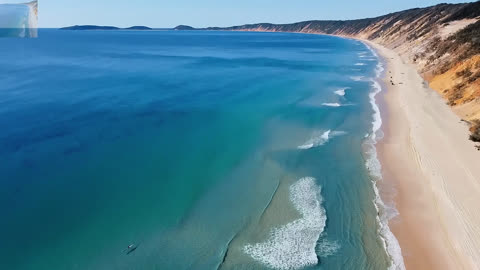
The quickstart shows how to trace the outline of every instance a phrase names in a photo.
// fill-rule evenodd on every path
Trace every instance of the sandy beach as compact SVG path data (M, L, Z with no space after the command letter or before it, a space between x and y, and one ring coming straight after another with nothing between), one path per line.
M436 92L428 88L427 84L416 71L414 66L407 63L393 51L367 41L387 61L384 82L387 88L383 95L382 113L385 121L383 128L386 137L378 144L379 155L383 168L384 181L379 185L385 201L394 203L400 215L390 221L391 229L399 241L407 269L480 269L480 215L478 207L480 206L480 152L474 148L474 143L468 140L468 125L459 118Z

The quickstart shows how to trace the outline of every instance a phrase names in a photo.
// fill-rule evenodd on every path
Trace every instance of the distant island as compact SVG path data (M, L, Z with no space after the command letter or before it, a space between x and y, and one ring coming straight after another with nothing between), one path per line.
M109 26L89 25L73 25L75 26L71 26L60 28L60 30L184 30L182 31L189 30L201 30L187 25L179 25L173 28L152 28L145 26L133 26L126 28L122 28L114 26Z
M126 28L121 28L113 26L107 26L87 25L74 25L76 26L72 26L60 28L60 30L153 30L155 29L145 26L133 26Z
M194 27L186 25L179 25L176 27L172 29L175 30L198 30L194 28Z

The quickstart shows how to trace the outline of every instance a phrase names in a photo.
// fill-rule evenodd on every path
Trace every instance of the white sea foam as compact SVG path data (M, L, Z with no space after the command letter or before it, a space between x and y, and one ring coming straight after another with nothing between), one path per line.
M367 64L364 63L356 63L355 66L363 66Z
M348 87L343 87L345 88L341 88L335 91L334 93L340 96L345 96L345 92L347 89L351 89Z
M380 85L376 80L372 80L372 83L373 91L369 94L370 102L374 112L373 115L373 119L372 126L373 124L371 138L374 142L375 144L377 141L377 133L381 132L380 129L382 124L382 120L379 108L377 104L376 103L376 95L381 92L382 89Z
M378 55L375 50L372 49L368 44L364 42L365 43L363 43L372 54L374 57L378 59Z
M376 80L372 80L372 86L373 90L369 95L370 101L373 111L372 131L367 138L365 143L367 147L366 156L367 154L366 166L372 178L373 187L375 194L374 204L376 209L379 214L377 216L377 222L379 225L379 234L387 254L391 259L391 264L388 270L405 270L405 267L401 250L399 243L391 231L388 225L389 220L398 214L395 208L387 206L381 199L376 182L382 179L381 169L381 165L377 156L377 153L375 145L383 136L383 132L381 131L382 121L380 110L376 102L376 95L382 91L381 85ZM380 61L375 69L377 79L379 78L384 70L383 65ZM375 57L379 58L375 51L366 44L365 44Z
M286 270L298 269L318 264L318 259L315 250L319 238L324 230L327 218L325 210L321 205L322 201L321 193L321 187L317 185L314 178L308 177L300 179L289 187L290 201L302 217L285 225L272 230L269 237L265 242L254 244L249 244L244 247L244 252L249 255L255 260L275 269Z
M346 134L346 132L340 131L335 131L327 130L329 131L320 132L322 131L317 131L312 134L311 138L306 141L305 143L296 148L304 150L309 149L323 145L329 141L333 137L342 135Z
M376 67L375 71L376 73L376 77L379 78L384 70L383 64L379 62Z
M375 58L362 58L361 61L376 61L379 59Z
M379 226L379 234L387 254L391 259L391 264L387 270L406 270L404 263L401 249L397 239L391 231L388 225L389 220L398 215L397 209L388 206L382 201L376 182L380 180L382 176L381 173L381 165L378 159L376 150L373 143L367 151L368 158L366 162L366 165L373 179L373 187L375 195L374 204L378 214L376 218Z
M363 76L351 76L350 78L355 81L361 81L365 79L365 77Z
M331 130L330 130L323 132L324 133L315 132L309 140L303 144L299 146L298 145L298 149L309 149L315 147L320 146L324 144L328 141L330 136Z
M352 106L356 104L349 103L345 104L335 103L322 103L322 106L329 107L339 107Z
M324 240L317 245L317 249L316 250L319 255L319 256L324 257L330 256L335 254L340 248L340 245L336 242L332 242Z
M322 106L333 107L338 107L342 106L341 104L337 103L322 103Z

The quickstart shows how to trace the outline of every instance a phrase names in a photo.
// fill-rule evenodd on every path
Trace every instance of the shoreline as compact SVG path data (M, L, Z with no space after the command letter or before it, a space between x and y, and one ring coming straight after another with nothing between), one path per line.
M393 207L397 212L396 216L388 220L388 225L400 247L405 269L437 269L480 269L480 221L480 215L476 215L477 207L480 203L480 167L477 163L480 158L480 152L475 149L475 143L468 139L469 135L468 127L437 92L429 88L428 83L419 75L415 66L408 64L394 51L368 40L347 36L316 33L288 32L294 33L332 36L361 41L373 48L385 65L384 74L376 79L385 89L377 95L376 103L380 108L383 124L380 130L385 134L375 145L381 168L382 179L374 183L374 188L379 188L380 198L387 209ZM390 84L391 75L395 85ZM258 32L274 32L272 31L254 31Z
M394 205L399 214L389 221L389 227L399 242L406 269L480 269L476 264L480 258L480 218L475 211L480 202L480 175L480 166L476 165L475 160L480 160L480 153L474 147L474 143L468 140L468 128L438 94L427 86L414 67L406 63L395 52L370 41L361 40L376 50L386 65L384 75L380 78L386 88L378 97L377 103L381 106L384 123L382 129L385 137L376 144L379 159L382 166L383 181L377 183L383 201L388 205ZM391 79L395 85L390 84Z
M372 53L378 62L375 70L376 76L372 81L372 91L369 95L370 101L373 111L372 133L369 137L369 142L364 142L371 148L364 151L367 158L366 165L368 171L372 182L372 186L375 194L374 204L377 211L377 223L379 236L383 243L385 252L392 262L388 269L391 270L405 270L405 263L402 255L402 251L398 240L390 228L390 220L399 213L392 204L385 200L378 183L383 180L382 169L382 164L379 157L377 146L384 137L383 127L385 122L384 117L384 110L382 110L382 97L386 89L386 85L383 81L383 77L386 72L386 63L383 58L378 55L377 51L367 42L361 41Z
M386 209L393 207L397 215L388 220L388 228L393 234L400 247L405 269L434 269L438 270L461 269L480 269L480 220L480 215L476 215L477 207L480 203L480 168L477 164L480 159L480 152L475 149L475 144L468 139L469 135L468 127L454 112L437 92L428 87L428 83L419 75L415 66L408 64L394 51L368 40L347 36L316 33L290 32L294 33L332 36L361 41L373 48L385 66L384 74L376 79L385 88L377 96L376 105L380 107L383 124L380 130L385 134L375 145L378 160L382 169L382 178L374 183L374 188L379 190L380 198ZM395 84L390 84L390 75ZM392 256L386 246L386 253Z

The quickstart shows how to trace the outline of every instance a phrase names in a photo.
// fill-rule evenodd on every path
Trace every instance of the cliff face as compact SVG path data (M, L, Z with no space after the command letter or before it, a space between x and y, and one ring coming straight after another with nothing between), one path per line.
M459 4L442 4L430 7L413 9L394 13L374 18L345 21L308 21L290 24L271 24L265 23L244 25L224 28L206 28L210 30L248 31L289 32L328 34L367 39L394 50L400 54L404 59L416 65L419 71L430 84L430 86L444 96L448 104L452 106L457 114L464 119L469 120L480 119L480 1L471 3Z

